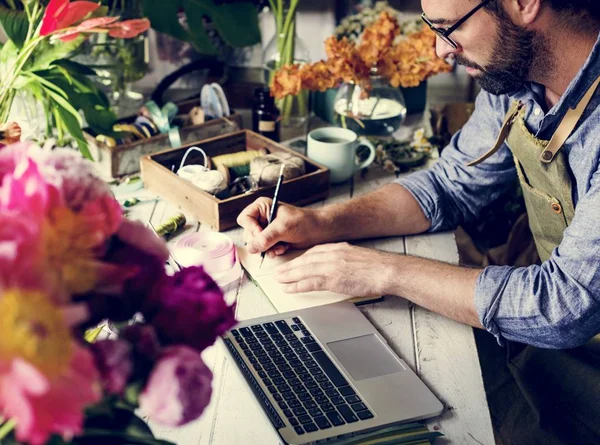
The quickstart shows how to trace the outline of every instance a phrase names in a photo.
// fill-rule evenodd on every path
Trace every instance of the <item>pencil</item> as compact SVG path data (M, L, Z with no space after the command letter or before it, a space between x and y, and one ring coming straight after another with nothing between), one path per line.
M268 219L267 228L271 223L275 217L276 212L278 203L278 198L280 190L284 177L284 164L281 165L280 174L276 186L272 203ZM259 270L261 268L265 257L266 251L261 253L261 261L259 266Z

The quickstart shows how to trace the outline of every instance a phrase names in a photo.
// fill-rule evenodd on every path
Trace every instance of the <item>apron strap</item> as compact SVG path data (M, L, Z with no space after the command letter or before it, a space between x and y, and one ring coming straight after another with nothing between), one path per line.
M597 88L600 83L600 77L598 77L580 101L576 108L568 110L549 143L540 156L540 161L546 164L551 163L567 139L571 134L582 115L587 107Z
M523 107L523 103L519 101L515 101L506 115L499 134L493 147L480 157L466 164L469 167L476 165L486 160L499 150L504 143L516 118Z

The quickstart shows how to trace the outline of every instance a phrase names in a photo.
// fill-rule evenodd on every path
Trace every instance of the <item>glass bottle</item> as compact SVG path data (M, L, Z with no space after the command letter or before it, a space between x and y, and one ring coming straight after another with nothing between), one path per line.
M334 112L336 123L361 135L382 136L389 136L398 129L406 116L407 112L405 100L400 88L392 87L387 80L377 73L377 68L372 68L370 78L370 90L353 83L344 84L339 88L334 101Z
M268 87L263 87L255 89L255 102L252 113L253 121L253 131L266 137L271 139L276 142L280 142L280 126L279 111L275 104L274 98L270 95L270 91Z

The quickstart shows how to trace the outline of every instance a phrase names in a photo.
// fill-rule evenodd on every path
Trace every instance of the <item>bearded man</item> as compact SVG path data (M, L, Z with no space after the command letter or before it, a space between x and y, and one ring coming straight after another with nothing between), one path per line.
M503 444L600 444L600 335L600 260L600 38L600 3L596 0L422 0L423 19L438 35L436 50L441 58L453 56L483 87L470 120L444 150L440 160L429 170L416 172L360 198L318 209L302 209L281 204L276 220L263 230L271 201L261 197L239 216L250 251L280 255L288 248L317 245L282 268L278 277L288 292L327 290L356 295L400 295L428 309L493 334L505 359L499 367L488 350L480 357L497 441ZM479 270L463 268L418 258L359 248L339 241L382 236L395 236L454 229L459 224L475 221L488 206L500 207L517 177L522 188L531 229L542 264L527 267L491 266Z

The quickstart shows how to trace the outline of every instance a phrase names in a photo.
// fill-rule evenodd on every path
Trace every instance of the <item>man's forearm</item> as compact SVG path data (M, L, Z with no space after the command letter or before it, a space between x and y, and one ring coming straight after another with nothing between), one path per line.
M464 268L426 259L409 256L397 255L390 264L386 264L384 276L386 294L404 297L418 305L457 321L479 328L483 328L476 311L474 297L475 283L482 270Z
M390 184L374 191L348 201L324 207L319 212L322 225L322 239L318 242L328 242L377 237L404 235L422 233L430 227L430 222L426 217L418 203L407 189L399 184Z

